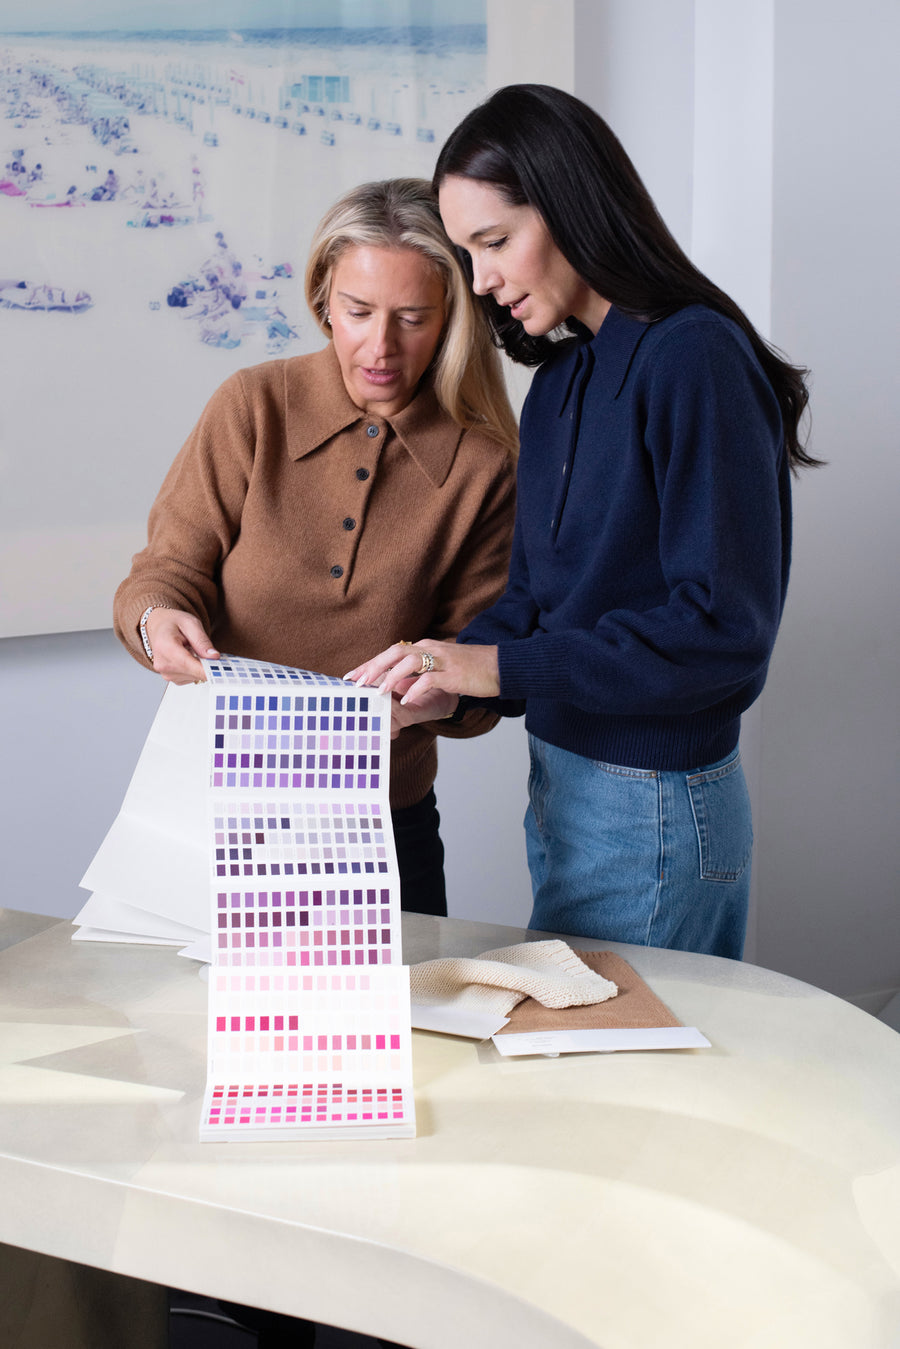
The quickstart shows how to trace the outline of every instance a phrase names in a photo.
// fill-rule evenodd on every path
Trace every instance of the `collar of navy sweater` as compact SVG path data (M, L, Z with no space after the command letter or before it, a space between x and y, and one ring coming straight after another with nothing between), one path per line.
M296 460L319 448L335 436L358 423L362 426L377 425L381 431L388 425L419 468L436 487L440 487L449 474L463 431L441 408L431 383L426 376L412 402L390 418L362 412L347 393L333 347L330 343L326 348L310 356L299 357L284 362L286 423L289 454Z
M572 320L575 331L574 339L563 359L565 381L559 411L561 416L581 375L591 375L595 391L613 401L621 394L637 348L650 327L649 323L627 316L612 305L595 336L588 328Z

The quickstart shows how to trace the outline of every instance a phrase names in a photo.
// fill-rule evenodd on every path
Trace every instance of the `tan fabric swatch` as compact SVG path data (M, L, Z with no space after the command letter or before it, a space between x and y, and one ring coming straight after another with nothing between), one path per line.
M575 954L565 942L557 939L522 943L486 952L475 958L455 957L421 962L410 967L410 989L413 1003L424 1005L442 1004L505 1015L518 1003L528 998L546 1006L563 1007L598 1002L616 995L616 986L601 977Z
M542 1005L530 997L521 1002L508 1013L509 1021L497 1035L554 1030L652 1028L682 1025L679 1021L625 960L610 951L575 951L576 955L592 970L617 986L619 995L604 1002L560 1009L552 1009Z

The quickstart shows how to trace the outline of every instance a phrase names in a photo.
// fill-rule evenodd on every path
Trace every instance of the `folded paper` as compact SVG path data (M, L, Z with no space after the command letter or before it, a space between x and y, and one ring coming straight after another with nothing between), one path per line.
M73 920L80 928L75 940L103 940L136 943L165 941L182 945L210 929L206 848L206 799L209 770L207 711L208 692L205 685L177 687L168 683L119 811L80 883L93 894Z

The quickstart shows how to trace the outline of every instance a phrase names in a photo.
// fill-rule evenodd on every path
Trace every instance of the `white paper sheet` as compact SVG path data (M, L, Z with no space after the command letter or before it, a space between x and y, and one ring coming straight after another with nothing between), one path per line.
M208 760L206 719L207 693L205 686L167 686L119 812L80 884L95 893L75 918L75 924L121 932L126 940L170 938L175 943L209 931L208 872L206 845L206 807ZM154 916L143 928L122 923L121 905Z
M654 1050L692 1048L711 1048L710 1042L696 1028L679 1026L655 1028L613 1029L585 1029L581 1030L498 1034L493 1035L493 1043L502 1056L543 1055L554 1056L567 1053L613 1052L623 1050Z
M425 1005L414 1001L411 1005L412 1028L482 1040L488 1039L509 1022L509 1017L446 1004Z
M195 928L133 905L124 903L107 895L95 892L81 909L77 921L81 924L119 933L118 939L138 943L143 941L164 940L175 945L193 942L205 934Z
M203 936L183 947L178 952L179 956L197 961L209 965L212 958L212 948L210 934L204 934Z
M167 938L145 935L138 937L130 933L120 932L83 925L72 935L72 942L101 942L121 944L135 944L165 946L177 948L183 944L180 939Z
M491 1038L499 1053L505 1057L532 1055L556 1056L569 1053L609 1052L624 1050L695 1048L709 1048L711 1043L695 1028L678 1026L624 1029L583 1029L579 1030L497 1034L501 1027L509 1023L510 1018L441 1004L427 1006L412 1002L412 1024L414 1028L479 1040Z

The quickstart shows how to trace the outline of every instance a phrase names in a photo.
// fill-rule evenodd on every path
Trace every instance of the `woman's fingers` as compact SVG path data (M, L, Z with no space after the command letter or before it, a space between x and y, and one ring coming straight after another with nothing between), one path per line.
M385 691L396 691L404 680L412 680L423 672L429 662L427 658L423 660L426 653L434 660L433 650L442 647L443 643L424 640L418 643L399 642L347 673L344 678L360 686L364 685L372 687L379 686Z
M407 703L394 694L391 703L391 739L396 738L402 729L410 725L447 718L455 712L459 700L458 695L436 688L432 688L420 698L416 704Z
M183 611L155 608L146 623L148 637L153 653L153 669L170 682L181 685L205 680L205 674L199 658L216 659L220 653L213 645L203 626L195 616Z
M403 705L417 705L430 692L435 690L478 697L494 697L500 695L497 648L426 640L411 645L398 643L349 672L346 678L360 684L380 686L382 690L400 693Z

